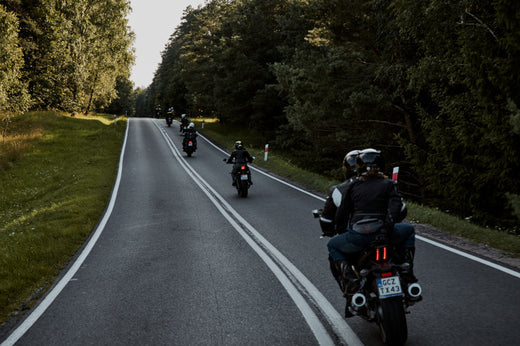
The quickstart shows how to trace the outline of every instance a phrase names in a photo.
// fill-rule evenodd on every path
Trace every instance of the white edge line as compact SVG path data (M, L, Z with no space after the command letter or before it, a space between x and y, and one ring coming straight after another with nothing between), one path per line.
M445 245L424 237L416 235L416 238L446 250L480 263L488 266L503 272L518 278L520 278L520 273L486 260L480 258L462 251L455 249Z
M432 240L416 235L416 239L426 242L443 249L467 258L488 266L518 278L520 278L520 272L515 271L492 262L485 260L448 246ZM324 202L326 200L319 196L307 191L293 185L266 173L256 168L251 166L252 169L270 178L317 199ZM204 136L199 134L202 138L215 148L220 151L228 155L228 153L217 146Z
M177 149L169 136L156 124L157 127L169 146L172 153L182 167L221 213L257 254L274 274L293 300L307 322L320 345L334 345L334 343L319 319L294 285L286 275L274 262L269 256L240 226L229 214L230 212L241 221L245 221L200 175L187 163ZM248 223L247 228L253 228ZM224 207L228 210L227 212Z
M41 316L57 297L79 269L102 233L107 222L110 217L114 207L121 179L122 173L123 158L125 152L130 120L128 118L124 140L120 156L118 173L111 196L109 203L103 217L97 226L93 235L81 253L73 264L66 273L45 297L41 302L9 336L0 346L14 345L31 327Z
M249 244L253 247L260 257L266 256L272 263L272 259L257 244L257 242L263 245L273 257L277 259L295 278L305 289L325 317L336 333L340 337L349 345L364 345L361 341L343 318L316 287L305 276L301 271L297 268L275 247L266 239L233 208L223 197L204 181L202 177L185 162L184 158L177 153L183 161L181 165L187 165L191 171L192 177L195 176L206 185L205 188L211 191L220 202L231 213L252 233L249 235L240 228L234 227ZM213 201L213 197L205 190L204 191ZM289 280L285 274L283 274L284 280ZM274 268L280 270L277 266L273 263ZM266 262L272 271L273 267ZM168 136L166 141L172 141ZM234 220L231 220L232 224L236 224ZM221 206L216 204L220 211ZM205 138L204 139L214 146L214 145ZM218 150L222 151L221 149L215 146ZM256 241L251 238L251 236L256 239ZM284 281L279 281L284 285ZM257 251L261 251L262 255Z

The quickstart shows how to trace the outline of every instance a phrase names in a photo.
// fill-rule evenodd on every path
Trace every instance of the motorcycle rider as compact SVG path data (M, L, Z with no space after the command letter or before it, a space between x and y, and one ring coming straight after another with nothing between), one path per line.
M190 122L187 117L186 114L182 114L181 117L181 132L183 132L184 128L188 126Z
M197 136L197 132L194 127L194 123L192 122L190 122L185 132L185 136L183 140L183 149L186 149L189 140L192 140L194 150L195 149L197 148L197 139L196 141Z
M342 199L350 184L357 179L356 159L360 151L358 150L351 150L344 156L342 169L345 177L345 181L338 185L332 186L326 199L324 207L319 220L322 231L324 236L333 237L334 235L346 232L348 227L348 213L342 212ZM341 272L336 266L330 254L328 258L330 265L330 269L334 277L338 283L342 291L344 290L345 281L342 278Z
M356 165L358 175L357 179L352 179L343 187L340 202L333 219L330 219L330 203L325 205L322 215L327 220L333 222L320 222L324 234L332 237L327 244L331 263L331 269L343 292L347 298L358 289L358 279L351 266L352 259L375 239L380 232L377 227L373 227L373 232L367 233L358 222L362 220L373 219L381 220L378 224L389 230L390 243L397 245L403 262L408 262L410 266L408 272L403 273L405 281L409 283L417 281L413 273L413 259L415 251L415 230L411 224L401 222L406 215L406 210L403 206L402 198L398 190L397 183L389 179L383 174L384 166L384 161L379 150L372 149L360 150L357 156Z
M232 186L236 186L235 180L235 176L240 169L241 165L245 163L250 163L254 160L249 153L244 147L241 141L237 140L235 143L235 150L231 154L226 163L234 163L233 168L231 173L232 177ZM248 176L248 181L251 186L253 184L251 180L251 175Z

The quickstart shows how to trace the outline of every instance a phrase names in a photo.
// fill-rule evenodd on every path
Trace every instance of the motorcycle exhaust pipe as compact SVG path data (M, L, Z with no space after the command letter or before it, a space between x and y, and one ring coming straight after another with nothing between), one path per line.
M422 291L422 287L417 283L413 283L408 286L408 293L411 299L418 299L421 297Z
M366 304L366 297L361 293L355 293L352 298L351 305L356 310L362 307Z

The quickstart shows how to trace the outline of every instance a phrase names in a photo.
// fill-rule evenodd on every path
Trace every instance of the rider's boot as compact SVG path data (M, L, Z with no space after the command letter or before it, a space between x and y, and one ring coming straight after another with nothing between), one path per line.
M337 260L333 262L335 266L340 275L340 287L345 295L356 293L359 288L359 284L357 276L352 268L349 264L347 260Z
M415 247L407 247L409 248L404 248L404 256L403 254L404 263L408 263L409 265L408 269L407 269L402 272L403 276L403 279L409 284L413 283L418 282L418 280L415 276L413 270L414 263Z
M357 277L354 272L352 268L349 264L347 260L337 260L333 262L331 260L331 270L341 289L343 294L346 299L345 313L345 317L348 318L354 316L350 309L351 300L353 295L359 288Z

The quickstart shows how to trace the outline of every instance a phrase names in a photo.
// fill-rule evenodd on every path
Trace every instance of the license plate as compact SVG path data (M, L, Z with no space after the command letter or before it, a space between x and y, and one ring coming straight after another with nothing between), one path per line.
M241 180L248 180L248 175L246 174L242 174L241 176Z
M192 143L188 143L188 147L189 145L190 147L194 145Z
M382 299L396 296L400 296L403 294L402 291L399 278L398 276L391 276L393 277L381 278L377 278L377 284L379 292L379 298Z

